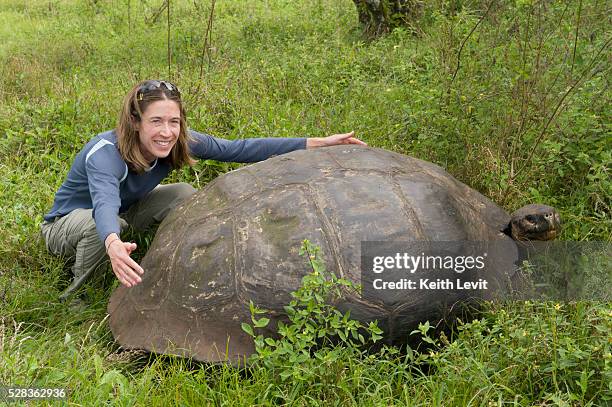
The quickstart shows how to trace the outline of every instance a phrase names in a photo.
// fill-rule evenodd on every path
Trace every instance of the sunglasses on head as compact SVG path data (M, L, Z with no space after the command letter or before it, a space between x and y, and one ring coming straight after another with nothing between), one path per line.
M144 94L159 89L162 85L166 87L170 92L176 92L180 97L180 92L177 86L171 83L166 81L154 80L149 80L142 84L139 88L137 94L137 99L142 101Z

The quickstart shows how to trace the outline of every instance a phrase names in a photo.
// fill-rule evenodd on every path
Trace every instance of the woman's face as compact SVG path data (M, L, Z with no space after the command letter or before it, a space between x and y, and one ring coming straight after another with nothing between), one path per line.
M136 124L136 128L139 133L139 144L140 150L146 160L151 162L158 158L162 158L167 157L178 139L180 131L180 109L177 102L170 100L160 100L150 104L142 114L141 121Z

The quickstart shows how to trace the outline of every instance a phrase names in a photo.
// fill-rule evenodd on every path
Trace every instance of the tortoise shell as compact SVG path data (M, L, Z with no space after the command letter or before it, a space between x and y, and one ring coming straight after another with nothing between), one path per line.
M325 148L297 151L244 167L220 176L171 212L161 224L141 265L145 271L141 283L131 288L117 287L109 302L110 326L115 339L124 347L185 356L204 361L235 361L254 352L252 339L241 330L241 322L250 322L249 301L271 312L270 334L277 321L285 317L283 307L291 300L290 293L299 287L303 276L311 271L307 262L297 254L303 240L308 239L321 248L327 268L338 276L360 283L361 241L514 241L501 232L508 224L510 216L486 197L457 180L440 167L425 161L381 149L357 146L336 146ZM391 302L351 295L337 305L342 310L350 310L352 317L365 322L377 319L389 343L402 342L419 323L441 317L440 301L446 300L442 291L422 291ZM512 251L496 272L506 273L517 255Z

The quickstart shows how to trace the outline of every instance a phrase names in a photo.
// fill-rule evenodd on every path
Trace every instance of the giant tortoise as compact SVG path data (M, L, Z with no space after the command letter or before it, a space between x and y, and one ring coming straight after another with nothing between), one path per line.
M254 352L252 339L241 330L241 322L250 322L249 301L271 312L275 322L284 318L283 306L290 301L290 292L299 288L302 277L310 271L307 262L298 255L302 240L308 239L321 248L328 269L341 277L360 283L360 248L363 241L497 241L514 243L513 239L554 239L559 227L558 213L551 207L531 205L519 210L513 218L487 198L457 180L437 165L386 150L357 146L336 146L322 149L297 151L238 169L219 177L177 208L162 222L148 251L141 264L145 272L142 283L132 288L118 287L111 297L108 308L112 333L122 347L186 356L203 361L235 361ZM420 321L439 317L439 300L446 295L441 291L422 291L393 302L350 295L336 305L342 310L350 310L352 317L364 321L377 320L389 342L401 342ZM504 274L517 254L510 249L508 264L501 264L493 273Z

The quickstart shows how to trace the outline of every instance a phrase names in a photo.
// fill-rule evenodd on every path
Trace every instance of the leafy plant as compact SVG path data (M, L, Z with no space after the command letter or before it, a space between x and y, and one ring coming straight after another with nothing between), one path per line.
M254 338L256 352L249 361L275 371L283 382L337 381L337 377L344 369L346 358L361 358L365 352L360 346L375 342L382 338L382 331L375 322L371 322L366 326L355 320L350 319L350 312L342 313L332 305L343 296L343 290L357 290L356 286L350 281L336 277L333 273L327 271L320 255L320 248L305 239L300 250L300 255L306 256L312 269L311 273L303 277L301 287L291 294L293 298L285 308L290 323L278 322L278 338L257 334L256 329L268 326L270 319L262 315L267 313L250 302L252 324L242 323L243 330Z

